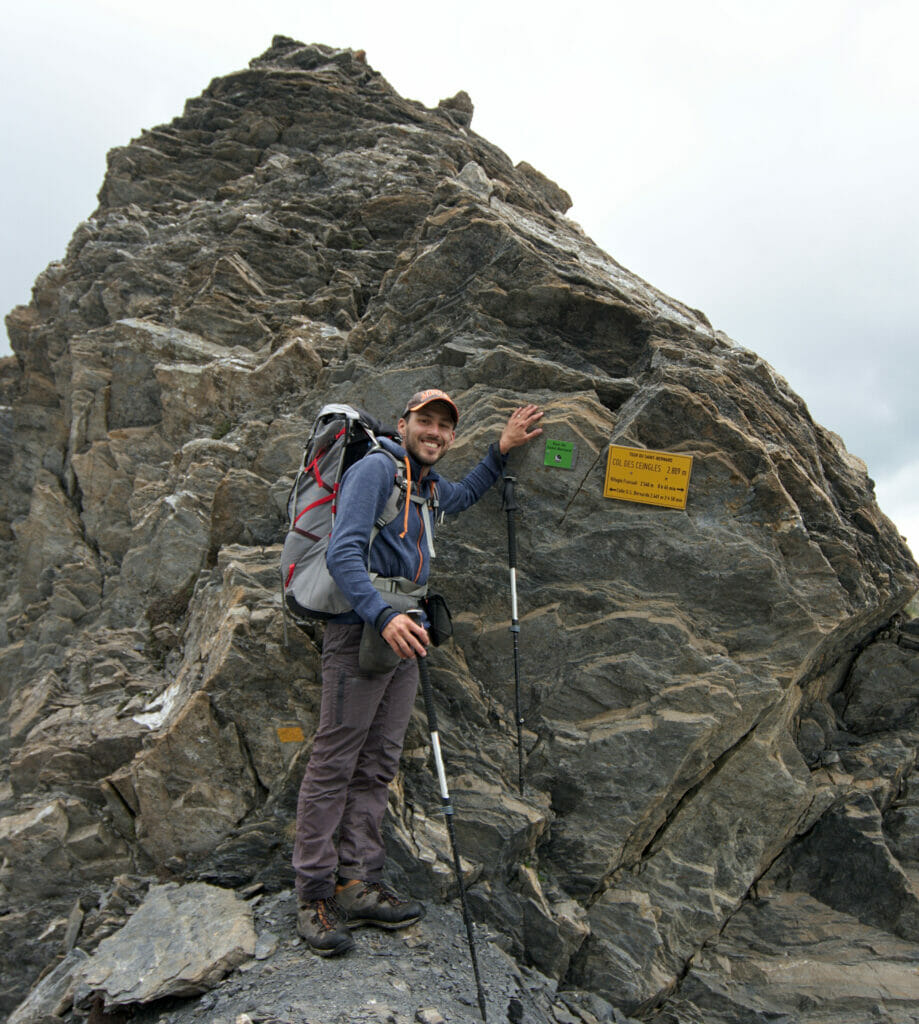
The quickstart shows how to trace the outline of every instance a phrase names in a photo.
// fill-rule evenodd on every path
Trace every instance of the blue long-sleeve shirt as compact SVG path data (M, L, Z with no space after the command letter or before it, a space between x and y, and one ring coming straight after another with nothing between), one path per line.
M410 502L407 528L403 510L380 530L370 549L369 567L367 551L372 529L382 513L395 484L395 469L391 459L380 453L371 453L353 465L342 478L334 526L325 561L331 575L350 602L353 610L335 617L332 622L374 622L380 630L396 613L387 603L385 596L373 587L367 570L384 577L403 577L422 585L426 583L430 572L430 562L424 522L418 505ZM502 474L506 459L493 444L483 459L458 483L441 478L432 468L422 479L420 465L409 456L412 494L427 496L435 486L440 512L459 513L478 501ZM383 437L381 444L402 462L407 452L400 446Z

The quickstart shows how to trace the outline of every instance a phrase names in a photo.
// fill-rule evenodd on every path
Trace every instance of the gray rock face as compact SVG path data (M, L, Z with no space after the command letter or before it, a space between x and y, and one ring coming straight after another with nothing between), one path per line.
M845 692L848 698L844 713L844 719L849 727L861 734L890 731L908 723L912 728L919 728L919 653L888 640L875 642L859 656L854 665Z
M814 979L790 972L782 998L765 994L771 958L832 931L825 978L877 935L896 965L916 951L918 693L915 630L897 619L919 586L919 571L897 530L878 508L866 468L765 362L601 252L565 214L571 197L532 167L511 161L472 130L473 102L462 92L431 110L399 96L358 54L279 38L246 69L215 80L173 121L110 153L98 208L6 321L15 356L1 365L0 618L0 696L8 770L0 789L0 918L18 954L5 967L0 1009L12 1010L59 949L56 926L79 896L88 920L76 946L90 954L102 940L116 876L161 876L233 886L289 887L290 823L318 712L320 629L286 629L277 592L285 500L312 418L325 401L350 401L391 422L419 386L443 386L461 406L460 431L443 471L461 476L521 401L543 405L545 438L575 445L573 469L547 466L541 441L515 453L526 790L519 795L505 518L497 492L439 530L435 582L454 610L455 640L433 653L431 667L472 908L510 954L592 1005L669 1022L727 1019L741 1005L754 1021L813 996ZM437 901L452 894L451 865L420 707L409 731L387 823L391 879ZM693 457L686 510L603 497L609 444ZM866 1005L919 1018L919 999L893 966L889 991L866 974L832 990L826 1020L862 1022ZM822 870L827 854L864 865L861 881ZM883 896L873 914L859 883L868 877ZM755 950L763 969L730 969ZM767 904L751 895L768 883L776 897Z
M200 883L184 886L172 884L152 887L146 899L121 930L101 943L91 958L76 969L77 983L103 995L105 1009L153 1002L161 998L199 994L209 989L228 972L255 955L256 941L251 909L232 892Z
M39 981L26 999L7 1018L8 1024L31 1024L35 1021L49 1018L60 1017L70 1009L73 1003L76 982L74 976L85 963L88 955L80 949L73 949L63 957L61 961Z
M651 1024L670 1024L674 1021L703 1021L707 1024L735 1024L739 1021L786 1021L798 1024L827 1024L841 1020L891 1020L909 1024L917 1020L915 980L918 963L916 944L906 943L885 931L873 929L846 915L830 911L827 906L797 891L774 892L759 900L747 902L729 922L723 934L697 957L677 996L664 1009L649 1016Z

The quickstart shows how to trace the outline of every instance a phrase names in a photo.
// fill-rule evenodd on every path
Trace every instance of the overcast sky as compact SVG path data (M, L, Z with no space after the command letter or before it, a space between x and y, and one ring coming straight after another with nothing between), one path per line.
M108 150L173 117L214 78L241 68L267 48L274 34L367 51L368 62L402 94L430 106L464 88L475 103L473 128L516 160L527 160L567 190L575 203L568 216L614 258L670 295L706 313L716 327L769 361L805 400L816 419L842 436L849 450L866 461L882 506L919 555L919 417L915 395L919 364L915 307L919 289L919 116L918 3L914 0L596 0L546 4L536 0L468 0L452 5L351 0L159 0L154 4L108 0L3 0L0 82L3 225L0 312L27 301L37 273L62 255L77 224L93 212Z

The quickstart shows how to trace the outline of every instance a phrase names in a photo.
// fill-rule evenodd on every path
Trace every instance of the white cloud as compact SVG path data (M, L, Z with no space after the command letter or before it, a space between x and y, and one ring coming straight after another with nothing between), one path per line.
M919 554L919 458L914 458L890 473L876 480L876 493L879 505L885 513L896 525L899 531L906 539L914 555Z

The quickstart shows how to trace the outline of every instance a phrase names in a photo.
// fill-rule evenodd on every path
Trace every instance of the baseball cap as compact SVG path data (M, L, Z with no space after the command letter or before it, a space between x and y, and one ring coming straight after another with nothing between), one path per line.
M457 406L453 401L444 391L435 388L420 391L414 394L409 400L403 413L403 418L429 404L440 401L448 405L453 413L454 425L458 424L459 414Z

